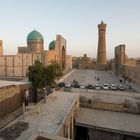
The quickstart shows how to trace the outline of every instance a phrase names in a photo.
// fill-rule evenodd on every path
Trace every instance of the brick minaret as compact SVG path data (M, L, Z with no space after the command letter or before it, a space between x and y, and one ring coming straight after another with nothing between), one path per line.
M102 20L101 22L98 26L99 39L98 40L98 46L97 61L97 65L106 65L107 64L106 55L106 37L105 39L106 33L106 26L108 26L104 23L103 22Z

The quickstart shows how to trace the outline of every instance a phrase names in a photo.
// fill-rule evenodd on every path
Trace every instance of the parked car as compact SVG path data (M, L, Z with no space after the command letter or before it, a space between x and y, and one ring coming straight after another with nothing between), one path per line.
M73 86L76 88L80 88L80 84L78 83L77 83Z
M65 84L66 89L67 88L71 87L71 83L67 82Z
M82 82L80 85L80 88L84 89L85 87L85 86Z
M85 87L89 89L94 89L94 86L90 84L89 84Z
M104 90L108 90L109 88L107 84L104 84L103 87Z
M113 84L111 84L110 87L111 90L117 90L117 87Z
M100 89L100 87L97 83L95 86L95 89Z
M123 85L119 84L118 87L119 90L125 90L125 87Z
M75 81L74 84L75 89L76 88L80 88L80 84L79 81Z
M58 85L58 87L64 87L65 85L65 83L64 82L60 82Z
M71 87L74 87L75 85L75 83L73 82L71 82Z

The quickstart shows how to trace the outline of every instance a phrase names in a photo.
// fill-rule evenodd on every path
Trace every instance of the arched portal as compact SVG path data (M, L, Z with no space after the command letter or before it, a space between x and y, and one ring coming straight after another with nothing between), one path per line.
M66 59L66 52L64 46L62 48L62 69L65 69Z

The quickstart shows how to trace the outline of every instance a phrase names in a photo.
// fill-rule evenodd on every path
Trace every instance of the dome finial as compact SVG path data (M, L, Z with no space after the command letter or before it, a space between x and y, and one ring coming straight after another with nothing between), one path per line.
M101 24L104 24L103 20L101 20Z

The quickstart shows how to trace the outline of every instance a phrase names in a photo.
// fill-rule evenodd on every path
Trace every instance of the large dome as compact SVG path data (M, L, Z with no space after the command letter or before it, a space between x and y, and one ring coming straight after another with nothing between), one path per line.
M43 42L43 35L42 37L41 33L37 32L39 31L34 30L33 31L29 33L27 37L27 41L34 40L42 40Z
M55 42L57 41L54 40L50 42L49 46L49 50L54 50L55 48Z

